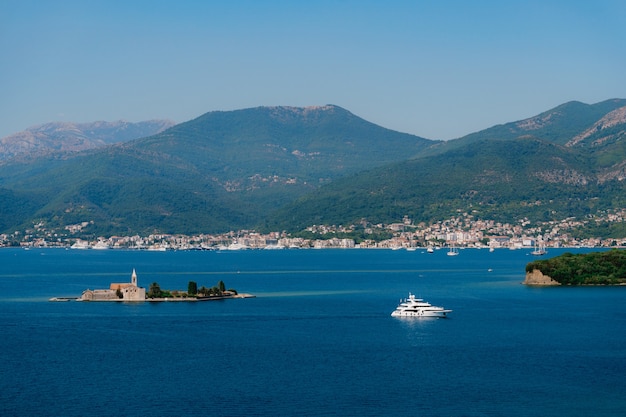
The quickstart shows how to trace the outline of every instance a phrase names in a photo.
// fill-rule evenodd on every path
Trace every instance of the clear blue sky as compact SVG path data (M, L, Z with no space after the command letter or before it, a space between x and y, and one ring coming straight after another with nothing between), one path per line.
M339 0L323 1L289 1L79 0L0 0L0 137L49 121L144 120L164 117L182 123L209 111L237 109L265 105L287 105L298 106L335 104L384 127L433 139L451 139L498 124L526 118L573 99L591 104L611 98L626 98L626 2L619 0L468 1L464 0L400 1Z

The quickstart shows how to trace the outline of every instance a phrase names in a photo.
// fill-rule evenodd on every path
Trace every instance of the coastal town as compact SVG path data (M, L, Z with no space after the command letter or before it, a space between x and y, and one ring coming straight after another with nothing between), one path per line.
M619 238L593 237L577 238L575 231L597 224L609 225L626 222L626 208L581 220L574 218L533 224L527 218L508 223L477 219L470 213L460 213L456 217L430 224L415 223L407 216L395 224L371 224L364 220L360 223L348 226L310 226L304 232L297 234L282 232L261 233L251 230L232 231L227 233L189 235L155 233L144 236L90 236L86 232L92 223L88 222L67 226L62 231L49 228L42 222L24 231L17 231L11 234L0 234L0 247L22 247L26 248L61 247L76 249L128 249L161 251L168 250L220 250L305 248L369 248L410 249L421 247L435 247L507 248L512 249L532 248L540 245L546 247L626 247L626 235Z

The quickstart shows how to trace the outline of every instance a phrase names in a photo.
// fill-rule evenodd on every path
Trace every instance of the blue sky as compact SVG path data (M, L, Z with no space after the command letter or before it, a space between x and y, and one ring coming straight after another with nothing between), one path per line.
M626 44L623 31L626 26L626 3L620 0L464 1L451 0L413 1L336 0L332 1L214 1L154 0L146 1L0 0L0 137L49 121L145 120L165 117L181 123L213 110L229 110L266 105L302 106L336 104L380 126L433 139L451 139L498 124L526 118L571 100L593 103L612 98L626 98Z

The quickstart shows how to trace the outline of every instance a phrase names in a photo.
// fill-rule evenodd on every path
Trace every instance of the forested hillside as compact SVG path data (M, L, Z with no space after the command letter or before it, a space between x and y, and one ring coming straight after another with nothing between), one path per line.
M156 135L75 155L50 155L28 163L15 162L0 167L0 189L14 196L4 215L6 230L26 227L42 220L52 228L84 221L94 222L90 231L103 234L146 232L191 233L249 228L264 222L274 210L306 193L347 174L401 160L418 153L434 142L426 139L389 130L368 122L337 106L309 107L311 108L265 107L228 112L211 112Z
M626 190L624 181L602 181L593 162L579 151L535 139L485 140L471 143L439 155L414 159L361 173L337 181L302 198L281 210L277 223L269 227L296 229L312 224L350 224L365 218L372 223L397 221L406 215L415 221L430 222L467 212L479 218L508 222L523 218L545 221L584 216L590 213L626 204Z

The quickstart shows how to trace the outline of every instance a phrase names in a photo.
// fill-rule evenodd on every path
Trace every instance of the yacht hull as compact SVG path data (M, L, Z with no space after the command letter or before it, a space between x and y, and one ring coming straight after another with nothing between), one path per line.
M427 317L446 318L448 313L449 313L453 310L444 310L440 311L426 311L404 312L398 312L394 311L391 315L393 317Z
M401 301L397 308L391 313L391 317L429 317L444 318L453 310L449 310L442 307L434 306L420 298L416 298L413 294L409 293L409 297Z

